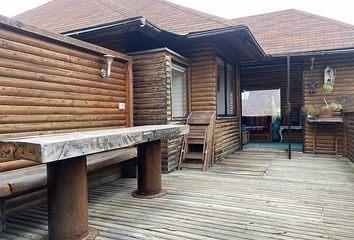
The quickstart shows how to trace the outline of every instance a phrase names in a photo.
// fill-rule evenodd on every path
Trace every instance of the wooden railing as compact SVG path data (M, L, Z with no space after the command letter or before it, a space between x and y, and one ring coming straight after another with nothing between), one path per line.
M344 128L345 126L344 133L344 154L350 159L354 162L354 108L350 108L352 109L347 109L343 111L344 115Z

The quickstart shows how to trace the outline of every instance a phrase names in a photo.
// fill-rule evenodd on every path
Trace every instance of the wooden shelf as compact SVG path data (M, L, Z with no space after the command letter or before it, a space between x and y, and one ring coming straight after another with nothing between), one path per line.
M343 122L343 118L339 117L333 117L329 118L320 118L312 119L310 118L306 119L308 122L313 123L324 123L322 124L329 123L341 123Z
M337 159L338 153L338 132L337 132L339 124L343 123L343 118L339 117L333 117L329 118L321 118L311 119L307 119L307 121L314 124L313 141L313 154L320 153L335 154ZM330 124L333 125L334 143L334 150L326 150L318 149L317 146L317 131L318 125L322 125L320 124L326 125Z

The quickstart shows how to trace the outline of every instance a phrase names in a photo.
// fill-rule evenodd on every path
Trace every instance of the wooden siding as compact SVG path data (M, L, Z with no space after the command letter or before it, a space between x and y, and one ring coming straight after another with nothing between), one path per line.
M184 66L187 68L187 76L188 84L187 82L188 90L188 101L189 101L188 105L189 110L191 109L190 100L190 78L189 61L188 61L170 53L168 55L169 61L166 65L166 78L167 100L167 114L168 124L180 124L184 125L187 121L184 119L173 119L172 114L172 62L174 62ZM169 139L167 142L167 152L168 160L167 164L163 164L163 169L165 169L169 172L177 168L180 157L181 149L182 145L183 137L179 137L174 139Z
M133 86L134 124L135 126L150 125L167 124L167 106L166 108L167 100L166 75L165 66L170 63L170 58L163 52L158 52L156 53L150 53L135 55L133 55Z
M191 61L190 68L191 107L192 111L216 111L217 102L217 88L216 90L217 82L217 67L216 62L218 54L222 55L224 52L217 52L215 45L212 43L201 43L199 44L192 44L182 49L183 54ZM240 126L238 117L224 118L218 117L216 122L215 131L215 148L214 152L216 162L222 159L230 153L240 149L239 138L240 140ZM240 109L236 102L236 113ZM240 92L239 88L235 91ZM238 82L235 86L239 86Z
M134 55L132 56L133 62L133 100L134 110L133 120L134 126L153 125L167 124L167 99L166 76L166 65L169 65L170 60L165 52L155 52L153 53L145 53ZM166 140L163 140L161 148L162 160L162 172L168 172L168 150L168 145Z
M191 104L191 111L216 111L216 76L217 72L216 67L216 60L217 54L214 47L211 43L207 43L203 44L191 45L182 49L183 55L187 57L191 61L190 66L190 90L191 94L190 98Z
M139 126L151 124L153 125L162 124L185 124L185 121L175 121L172 117L171 89L172 65L172 61L176 61L185 65L189 64L184 60L164 49L157 51L145 52L133 54L133 69L134 113L134 125ZM173 170L177 167L180 154L180 151L182 140L181 136L180 138L162 141L162 172L169 172Z
M347 132L348 141L347 139L348 156L353 162L354 160L354 113L352 113L348 115L347 124Z
M133 54L134 104L134 125L159 124L185 124L184 120L175 121L172 117L171 96L171 64L173 60L181 63L185 65L188 63L167 51L161 51L157 52L153 51L142 53ZM191 44L177 50L189 59L189 73L190 78L189 87L190 111L216 111L216 64L217 52L215 46L211 43L204 43L200 44ZM220 160L232 152L240 149L240 124L238 116L231 118L222 118L217 120L215 132L215 159ZM163 143L162 157L163 157L162 163L163 171L168 172L174 169L177 165L180 153L181 139L175 139ZM240 111L237 108L236 112ZM240 88L238 87L238 93Z
M215 161L219 161L225 158L225 157L239 149L240 149L240 137L239 124L240 122L238 116L233 118L217 119L216 123L215 134Z
M132 89L131 58L123 54L77 40L20 23L0 16L0 138L28 135L112 128L132 126ZM23 195L16 194L6 199L6 203L2 206L6 216L24 211L36 206L44 204L46 197L45 191L38 191L42 183ZM27 168L39 164L32 161L0 158L0 173L4 176L21 171L25 168L30 169L38 169L37 167ZM97 184L113 180L120 176L123 167L116 164L91 173L89 177L89 184ZM103 57L106 53L116 56L112 66L112 76L107 79L103 79L99 76L101 68L105 68L106 64ZM125 103L125 110L118 110L118 103ZM26 183L30 185L37 184L26 179ZM17 190L22 191L20 186Z
M345 153L348 157L350 160L354 162L354 109L351 109L344 113L345 119L345 125L346 123L345 130L345 145L344 143L345 149Z
M166 156L168 156L168 161L163 162L162 169L163 171L168 172L169 172L177 168L180 157L181 150L183 137L178 137L180 138L172 139L168 140L166 150Z
M124 127L130 125L130 102L129 98L130 86L129 67L131 63L129 57L125 59L120 59L121 54L62 36L43 31L36 30L35 34L27 29L23 30L7 25L0 24L0 124L0 137L62 131L70 131L78 129L93 129L113 127ZM99 75L101 68L105 67L105 62L102 56L106 53L109 53L117 57L112 66L112 76L108 79L102 79ZM117 106L120 102L125 103L127 107L126 111L120 111Z
M314 64L313 77L318 83L316 94L312 95L309 90L309 82L311 78L310 73L310 60L305 58L304 85L304 103L322 106L324 105L322 93L323 79L323 72L327 65L335 69L336 69L336 77L333 92L329 95L328 100L330 103L335 101L335 102L343 104L344 108L354 107L354 83L353 79L354 75L354 54L336 54L338 55L316 57ZM333 150L333 131L327 127L322 127L319 131L318 146L324 150ZM305 126L305 152L311 152L313 147L313 125L306 123ZM339 137L338 144L338 150L341 155L343 152L343 129L341 126L338 130Z

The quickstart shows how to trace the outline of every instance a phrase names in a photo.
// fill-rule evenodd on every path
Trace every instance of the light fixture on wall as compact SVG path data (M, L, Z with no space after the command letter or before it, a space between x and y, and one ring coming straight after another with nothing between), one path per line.
M107 54L103 56L106 61L107 65L107 69L101 69L100 75L102 78L106 78L110 77L111 73L111 66L113 61L115 57L109 54Z

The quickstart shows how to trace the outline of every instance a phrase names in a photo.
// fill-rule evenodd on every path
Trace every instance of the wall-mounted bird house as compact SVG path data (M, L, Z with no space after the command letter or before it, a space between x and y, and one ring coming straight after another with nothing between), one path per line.
M334 85L334 81L336 77L336 70L328 66L327 66L324 71L324 84L328 83Z

